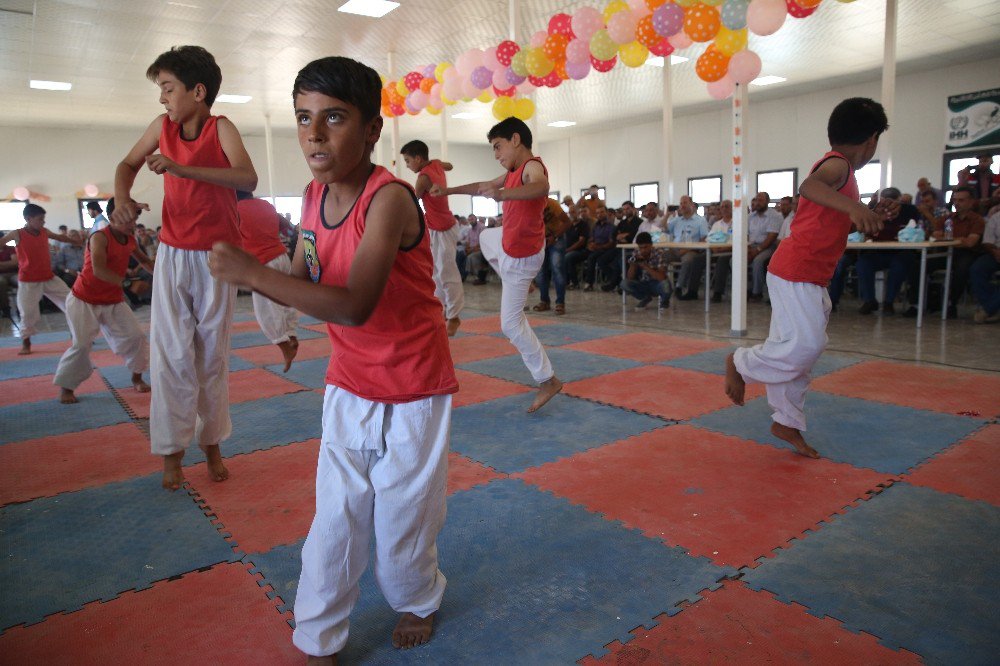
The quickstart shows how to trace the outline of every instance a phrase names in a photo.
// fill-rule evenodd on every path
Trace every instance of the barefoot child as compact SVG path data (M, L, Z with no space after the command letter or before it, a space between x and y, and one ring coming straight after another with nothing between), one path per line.
M254 255L261 264L287 274L291 272L291 263L286 250L279 237L280 217L274 207L266 200L254 198L251 192L239 191L237 195L238 203L239 225L243 249ZM296 310L272 301L255 291L252 296L254 313L263 334L280 349L284 362L284 372L288 371L297 353L299 344L296 334L298 315Z
M434 297L431 251L417 200L408 184L371 162L371 152L381 133L381 79L373 69L347 58L330 57L311 62L297 74L293 94L299 142L314 178L304 196L301 232L290 276L266 268L245 252L219 242L210 256L213 273L220 279L240 283L326 322L333 350L327 372L321 445L317 473L316 514L302 552L302 570L296 598L294 644L316 663L331 664L347 641L349 614L359 595L358 582L368 562L370 537L375 536L375 577L387 601L401 616L391 639L396 648L410 648L430 640L434 613L439 607L447 580L438 569L436 539L444 521L451 395L458 390L439 301Z
M65 313L66 299L69 294L69 287L52 272L48 239L82 245L82 239L74 239L65 234L49 232L45 227L45 209L35 204L28 203L22 212L26 223L23 228L11 231L0 238L0 247L11 241L15 241L18 266L18 280L17 305L21 317L20 330L22 345L19 355L31 354L31 337L35 332L40 319L39 302L43 295Z
M529 412L534 412L561 391L562 383L556 376L546 353L523 313L529 291L545 257L545 231L543 215L549 190L547 171L539 158L531 152L532 138L530 130L524 122L516 118L509 118L492 127L487 137L493 147L494 155L506 173L491 181L478 182L450 188L433 185L431 195L464 194L485 196L503 202L503 226L499 229L488 229L480 235L481 252L501 278L502 288L500 317L503 332L520 353L526 366L540 386Z
M218 446L231 433L228 386L231 323L236 287L212 278L207 263L209 250L216 241L240 244L235 190L254 190L258 178L235 125L223 116L211 116L211 107L221 85L221 71L210 53L198 46L178 46L160 55L147 71L147 77L158 85L165 113L156 118L120 164L115 174L116 207L112 215L120 223L134 222L141 205L131 198L131 188L142 165L164 177L161 242L155 265L151 319L151 383L150 436L152 453L164 456L163 488L178 490L184 481L181 463L187 447L194 437L206 455L210 477L219 482L229 477Z
M804 402L811 370L827 344L826 329L831 308L827 286L846 247L846 239L853 225L864 233L875 233L881 228L884 212L870 210L860 202L854 172L867 164L875 153L880 134L888 128L886 115L881 105L867 98L852 98L841 102L834 110L827 125L831 149L813 167L800 188L801 199L791 235L783 241L772 257L766 278L772 306L769 338L761 345L738 349L726 359L726 394L737 405L743 405L745 382L766 383L768 401L773 410L771 433L792 445L798 454L817 459L820 455L805 442L801 432L806 429Z
M447 321L447 330L449 337L456 335L461 322L459 316L464 304L464 291L456 260L456 250L458 239L458 229L446 197L431 196L429 192L432 185L447 188L446 172L452 169L451 163L429 159L429 149L423 141L415 140L403 146L401 150L407 168L418 175L414 188L417 196L421 199L424 205L426 225L428 229L434 265L435 294L444 306L444 315Z
M134 222L116 222L105 226L90 236L82 270L66 300L66 315L72 337L72 345L61 357L53 383L61 388L60 403L69 404L78 402L74 390L93 373L90 355L92 345L99 332L103 334L113 352L122 357L132 373L132 384L137 392L149 392L149 386L143 381L142 374L148 367L149 350L147 341L132 310L125 301L122 284L132 256L149 272L154 272L153 263L136 243ZM113 198L108 205L109 212L113 210Z

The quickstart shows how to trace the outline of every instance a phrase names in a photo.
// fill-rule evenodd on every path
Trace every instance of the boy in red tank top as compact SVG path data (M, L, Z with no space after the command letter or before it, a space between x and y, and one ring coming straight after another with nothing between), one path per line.
M317 472L316 513L302 552L302 569L296 598L294 644L309 656L309 663L332 664L347 641L350 611L358 597L358 582L368 562L370 537L375 536L375 578L389 603L401 616L391 638L397 648L411 648L430 640L434 614L440 605L447 580L438 568L436 538L444 522L451 397L458 389L439 301L435 298L430 247L417 200L408 184L371 162L371 152L381 133L380 76L365 65L345 58L331 57L312 62L298 73L293 92L299 142L314 179L305 191L301 229L290 276L261 265L253 256L229 244L216 243L210 258L214 276L241 284L326 322L333 352L327 371L322 436Z
M221 72L211 53L198 46L180 46L160 55L147 70L147 77L158 85L165 112L155 119L119 165L115 175L116 206L113 215L120 225L135 221L139 210L149 208L131 199L131 188L142 165L164 177L163 224L154 272L150 336L152 397L150 411L151 452L164 457L163 487L174 491L184 482L181 464L187 446L195 437L205 453L210 477L219 482L229 477L218 446L231 432L228 385L231 322L237 287L214 279L207 268L208 254L214 242L240 243L235 190L254 190L258 178L235 125L223 116L211 116L211 108L221 85Z
M74 390L93 373L89 352L98 333L103 334L113 352L122 357L131 371L133 387L139 392L148 392L151 388L143 381L142 374L148 367L149 351L147 340L132 310L125 301L122 285L132 256L151 274L154 269L153 263L134 239L135 222L107 224L89 237L83 268L66 301L66 316L72 336L72 345L61 358L52 383L61 387L60 402L64 404L78 403ZM114 210L114 198L108 202L109 215Z
M535 399L527 411L534 412L562 390L562 383L556 376L545 350L531 328L523 311L530 288L545 259L545 230L543 216L549 190L547 171L541 161L531 152L532 138L530 130L521 119L511 117L495 125L487 134L496 158L506 172L494 180L473 183L450 188L433 185L430 192L434 196L461 194L485 196L503 203L503 227L484 230L480 236L481 252L502 279L501 316L502 331L521 354L524 363L539 386Z
M429 149L424 142L415 139L403 146L401 150L407 168L418 175L413 189L424 205L424 216L428 228L434 264L435 295L442 302L449 336L455 336L461 323L459 315L464 305L464 290L456 259L458 232L455 219L448 205L447 197L432 196L429 191L432 185L447 187L446 171L452 170L451 163L429 159Z
M40 317L39 302L44 295L65 313L69 287L52 272L48 239L82 245L82 238L74 239L65 234L49 232L45 227L45 209L35 204L27 203L22 214L26 223L22 229L10 231L0 239L0 246L4 246L10 241L15 241L18 264L18 284L17 303L21 320L19 328L23 346L18 355L27 355L31 353L31 336L35 333Z
M765 343L749 348L741 348L726 358L726 395L738 406L744 403L745 382L766 383L768 401L773 410L771 433L790 444L798 454L816 459L820 456L801 436L805 429L804 402L812 368L825 348L828 339L826 333L831 306L827 289L852 227L869 234L878 233L886 216L885 208L873 211L860 202L854 172L867 164L875 153L880 135L888 128L886 115L881 105L867 98L852 98L841 102L833 111L827 126L831 150L816 163L800 188L801 199L789 237L782 241L770 262L766 278L772 306L770 333Z

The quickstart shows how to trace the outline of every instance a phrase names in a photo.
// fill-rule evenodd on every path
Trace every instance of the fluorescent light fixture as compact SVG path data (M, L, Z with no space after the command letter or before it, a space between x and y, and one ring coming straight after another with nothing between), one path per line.
M645 64L647 65L664 68L664 57L660 56L655 56L648 58ZM670 64L674 65L688 61L690 58L676 55L670 55Z
M468 112L460 112L450 115L454 119L475 119L479 118L479 115L474 113Z
M576 122L572 121L563 121L561 120L549 123L548 124L549 127L561 128L568 127L576 125Z
M245 104L252 100L252 96L228 94L219 94L216 99L216 102L238 104Z
M198 9L202 7L195 5L171 1L169 1L165 4L169 5L187 8Z
M72 84L67 82L50 81L40 80L30 80L29 86L34 89L62 91L68 91L72 89Z
M769 75L770 76L759 77L755 79L750 82L751 85L765 86L783 82L787 80L786 78L777 76Z
M350 0L338 8L338 11L376 18L380 18L400 6L400 3L389 0Z

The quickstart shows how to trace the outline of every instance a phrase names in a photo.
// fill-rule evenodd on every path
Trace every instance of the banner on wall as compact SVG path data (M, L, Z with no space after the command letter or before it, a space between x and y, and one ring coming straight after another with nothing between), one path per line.
M947 119L945 150L965 149L982 146L991 146L1000 144L1000 88L986 90L949 97Z

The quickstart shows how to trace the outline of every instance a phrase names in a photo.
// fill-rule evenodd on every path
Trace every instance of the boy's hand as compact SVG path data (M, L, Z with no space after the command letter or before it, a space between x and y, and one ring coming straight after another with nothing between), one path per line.
M432 184L428 191L431 196L439 197L446 196L446 192L440 185L436 184Z
M849 214L851 220L859 231L865 234L874 236L880 232L883 228L884 212L880 213L869 209L865 205L858 202Z
M175 171L178 165L171 159L159 153L156 153L146 156L145 160L149 169L159 175L169 172L175 175Z
M112 211L110 222L117 225L126 225L136 221L141 210L150 211L149 205L145 203L140 203L130 199L126 199L122 201L116 201L115 209Z
M233 284L246 286L250 287L254 273L261 265L254 256L233 245L222 242L216 242L213 246L208 259L208 264L212 275L219 280Z
M889 199L881 199L875 206L875 212L881 214L884 220L891 220L898 216L901 206L897 200Z

